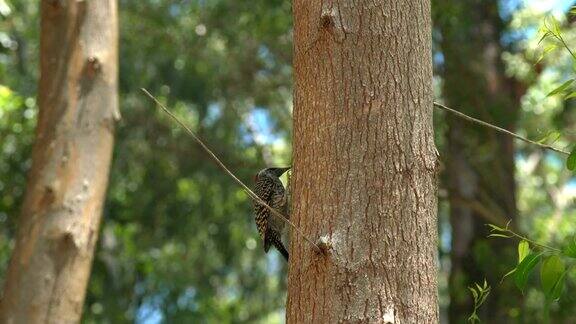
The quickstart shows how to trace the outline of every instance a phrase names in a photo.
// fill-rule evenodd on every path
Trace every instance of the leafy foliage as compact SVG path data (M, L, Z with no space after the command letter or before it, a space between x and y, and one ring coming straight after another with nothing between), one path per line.
M562 251L565 256L573 258L576 258L576 235L569 240L568 241L566 245Z
M291 26L290 3L276 0L244 2L218 0L209 2L127 1L120 0L120 105L123 118L117 127L114 157L101 231L85 305L84 318L85 323L167 322L279 322L285 299L285 270L283 262L273 253L264 255L254 226L250 202L239 188L212 163L198 146L153 107L138 89L144 86L168 103L226 162L242 180L249 184L252 174L267 164L286 163L291 152L285 140L290 135L291 63ZM2 47L6 42L0 41L0 115L0 175L0 277L6 267L19 207L23 196L37 107L34 98L37 79L38 25L29 22L39 20L37 1L5 1L11 10L5 17L0 17L0 39L21 42L21 46Z
M546 95L549 96L547 97L552 96L566 92L575 80L576 79L569 79L553 90Z
M540 261L542 254L540 253L529 253L516 267L514 273L514 280L516 285L520 290L524 290L528 280L529 275L534 268Z
M9 258L12 245L11 237L15 230L15 220L13 215L19 212L26 181L25 173L30 163L30 156L33 137L32 130L36 119L35 102L34 98L25 98L7 87L0 85L0 139L0 174L10 174L12 176L0 177L0 283L1 285Z
M547 17L544 21L540 29L541 36L539 44L547 40L551 41L544 49L538 62L546 55L558 49L563 49L569 53L576 67L576 55L566 41L561 30L560 23L553 17ZM566 99L571 99L576 98L576 89L574 89L573 84L576 79L574 78L569 78L547 94L547 97L558 95L562 95ZM567 159L566 165L569 170L573 171L576 167L576 154L575 149L573 149ZM572 8L570 14L574 15L574 8Z
M570 259L575 257L576 249L576 242L574 238L568 243L564 249L560 249L536 242L521 235L510 229L508 224L503 228L492 224L488 224L491 230L490 238L519 238L518 249L518 262L517 266L506 274L503 279L510 275L513 275L515 284L519 290L524 291L528 282L530 276L538 264L540 264L540 278L541 288L548 303L558 300L566 284L566 278L568 271L564 258ZM533 251L531 245L539 251Z
M488 237L513 238L520 239L518 246L519 259L518 265L504 276L504 278L512 274L517 287L521 290L525 290L530 275L538 264L540 264L540 278L541 288L547 304L559 300L564 288L568 285L566 281L570 268L565 265L576 256L576 243L573 232L561 249L537 242L519 234L509 228L509 224L504 228L489 224L492 233ZM540 30L541 36L538 45L549 42L544 48L541 55L535 63L539 64L543 57L559 49L565 50L569 55L573 64L576 64L576 57L566 41L558 21L552 17L548 17L544 22ZM576 91L573 87L575 78L571 77L549 92L546 97L561 95L566 100L576 97ZM576 154L573 148L566 161L567 169L573 171L576 167ZM554 131L550 131L545 138L549 138ZM539 251L532 251L531 247ZM545 307L547 313L549 308Z
M474 286L468 287L473 297L474 305L473 311L469 317L467 322L474 323L480 323L481 321L477 313L479 309L485 302L489 294L491 289L488 285L485 279L482 285L479 285L477 282Z
M545 295L548 300L557 300L560 296L561 293L564 286L564 280L566 273L566 267L563 260L557 255L551 255L542 262L541 271L540 275L542 287L544 291Z

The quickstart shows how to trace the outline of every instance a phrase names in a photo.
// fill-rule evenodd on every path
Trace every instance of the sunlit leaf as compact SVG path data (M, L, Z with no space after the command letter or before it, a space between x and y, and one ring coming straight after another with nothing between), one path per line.
M474 301L476 302L478 299L478 293L474 288L470 287L467 288L471 291L471 292L473 296Z
M544 53L545 54L546 54L554 50L558 47L556 44L549 44L551 45L547 45L544 49L543 51Z
M535 65L539 63L546 55L554 50L558 47L556 44L551 44L547 46L546 46L534 64Z
M560 138L561 134L560 132L555 131L554 133L553 131L550 137L550 143L554 143Z
M566 81L558 87L547 94L547 98L548 97L561 93L567 89L575 80L573 79L571 79Z
M576 97L576 91L574 91L570 92L566 97L565 95L565 99L571 99Z
M551 133L552 132L549 132L547 133L539 139L538 138L537 143L541 143L540 144L547 142L546 141L549 137Z
M515 268L511 270L502 277L502 281L507 277L512 274L515 273L516 269L517 268Z
M490 292L490 288L487 283L485 279L484 281L484 285L481 290L481 294L480 299L478 304L481 305L484 303L488 296Z
M505 231L505 229L493 224L489 224L491 223L487 224L486 225L491 228L492 231Z
M557 19L556 19L552 16L550 17L551 23L550 31L551 31L553 35L558 37L561 36L560 25Z
M552 34L550 31L546 31L540 39L538 43L538 45L548 37L553 35Z
M518 263L519 265L530 252L530 247L528 242L524 240L523 240L519 242L518 247Z

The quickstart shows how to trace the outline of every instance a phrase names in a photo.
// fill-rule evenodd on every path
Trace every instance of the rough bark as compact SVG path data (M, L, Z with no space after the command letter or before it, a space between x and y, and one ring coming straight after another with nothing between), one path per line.
M325 237L331 247L327 256L319 255L297 235L292 235L287 310L287 323L350 323L359 322L382 323L434 323L438 321L437 289L436 161L432 124L432 81L430 4L428 0L343 2L296 0L293 5L295 21L295 92L294 127L293 220L313 239Z
M447 120L449 128L447 136L446 177L450 199L450 219L452 231L451 271L449 281L450 289L450 304L449 313L450 323L463 323L473 307L467 287L476 282L482 282L486 277L491 284L497 283L510 265L508 261L516 257L508 242L501 240L492 240L486 245L487 229L485 223L505 224L516 216L516 187L514 177L514 145L512 138L498 134L489 129L465 123L460 120L449 116ZM457 0L443 0L438 3L440 10L449 12L460 19L439 19L438 26L442 35L441 46L445 61L442 75L444 79L443 94L449 106L513 131L518 114L521 89L515 81L507 77L501 57L504 50L500 42L504 28L497 1ZM481 318L491 323L509 320L508 309L514 305L518 305L518 295L514 293L515 289L508 290L504 295L498 293L507 289L504 285L492 292Z
M3 297L0 306L0 323L79 323L91 267L107 183L113 144L114 121L118 118L117 87L117 6L115 0L61 1L44 0L41 4L41 75L39 87L39 117L27 188L14 250L8 270Z

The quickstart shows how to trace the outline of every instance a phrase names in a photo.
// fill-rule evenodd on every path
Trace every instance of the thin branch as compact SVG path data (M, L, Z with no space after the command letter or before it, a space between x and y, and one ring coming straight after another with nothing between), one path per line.
M508 230L507 231L508 233L513 236L520 239L528 242L534 245L544 249L548 249L552 251L558 252L562 252L562 250L557 248L553 247L543 244L539 243L524 236L516 233L514 231Z
M150 98L167 114L191 135L220 167L241 186L251 199L268 209L274 216L279 218L288 224L303 238L312 245L315 250L319 253L323 251L311 240L293 223L280 213L271 207L259 197L247 186L232 173L224 164L200 138L185 124L181 121L172 113L157 99L145 89L141 88L142 91Z
M565 47L572 57L572 58L576 60L576 56L569 46L567 44L564 39L561 35L554 36L556 37L560 40L564 47Z
M491 124L475 118L469 116L463 113L436 102L432 103L436 107L454 114L459 117L464 119L478 124L508 135L525 142L531 144L560 153L565 155L569 155L570 153L566 151L559 149L549 145L540 143L529 139L524 137L505 129Z
M485 224L491 228L490 233L487 237L503 237L510 238L515 237L521 240L523 240L535 246L557 252L562 252L562 250L545 244L539 243L527 237L517 233L510 229L509 225L512 221L510 219L504 228L500 228L492 224Z

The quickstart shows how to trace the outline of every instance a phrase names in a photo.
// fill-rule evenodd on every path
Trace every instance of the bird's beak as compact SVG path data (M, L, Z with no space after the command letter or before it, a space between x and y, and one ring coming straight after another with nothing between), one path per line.
M291 166L283 168L279 168L282 170L281 171L280 175L284 174L285 172L291 169Z

